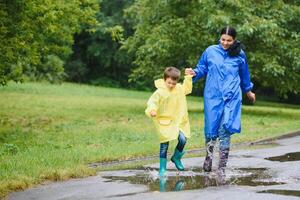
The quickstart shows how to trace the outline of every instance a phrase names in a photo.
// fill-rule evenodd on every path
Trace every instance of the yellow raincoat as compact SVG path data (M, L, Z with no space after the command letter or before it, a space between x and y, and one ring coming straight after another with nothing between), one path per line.
M177 139L179 134L179 130L184 133L185 137L190 138L190 127L188 115L187 106L186 95L192 93L192 76L185 76L183 84L177 83L177 85L171 90L168 89L163 79L159 79L155 81L155 86L157 89L152 95L149 99L147 103L147 107L145 111L146 115L151 118L150 113L153 110L157 112L157 116L152 118L160 138L160 143L162 143Z

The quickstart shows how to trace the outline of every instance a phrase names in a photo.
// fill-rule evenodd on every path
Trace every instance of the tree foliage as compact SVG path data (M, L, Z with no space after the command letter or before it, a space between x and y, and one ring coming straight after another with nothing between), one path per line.
M119 83L124 85L127 84L128 76L130 72L131 62L125 50L120 49L121 46L124 39L133 34L131 22L123 16L123 10L132 4L133 0L101 0L101 9L97 15L97 20L102 24L97 27L93 33L83 32L75 36L74 52L70 58L66 66L66 70L69 75L70 80L78 82L89 82L94 84L98 83L110 85L115 81L117 86ZM74 59L77 64L74 63Z
M124 46L134 57L134 63L135 67L132 72L130 79L134 83L148 86L152 85L153 77L160 77L163 70L166 66L172 65L181 68L195 65L204 49L210 45L218 42L220 28L229 25L236 27L238 34L238 39L245 43L252 78L258 87L265 88L270 88L282 96L291 93L296 94L300 92L300 87L298 82L300 79L300 50L299 46L300 42L300 5L299 1L287 0L260 1L254 0L222 0L218 1L202 0L137 0L127 11L128 16L135 21L135 34L127 39Z
M12 1L8 0L0 1L0 39L1 43L0 66L0 84L6 84L8 80L21 81L29 77L34 78L43 78L48 77L51 81L58 80L63 76L62 65L72 51L73 37L74 33L79 32L83 26L95 24L94 16L98 9L98 2L95 0L75 0L71 1L63 0L16 0ZM50 66L48 65L56 64L56 66Z
M66 77L70 80L78 82L88 82L94 84L102 84L107 81L111 85L128 86L128 77L132 85L143 90L153 86L153 79L160 77L164 68L171 65L181 68L194 66L198 60L202 52L210 45L218 43L220 29L227 25L235 27L238 32L238 39L245 43L252 78L258 90L269 90L281 96L298 95L300 91L300 87L298 83L300 79L300 4L298 0L274 0L270 1L244 0L221 0L217 1L203 0L77 0L70 1L46 0L1 0L0 5L0 84L6 84L8 80L20 81L28 79L40 80L45 79L55 82L59 81ZM101 11L99 7L99 1L101 5Z

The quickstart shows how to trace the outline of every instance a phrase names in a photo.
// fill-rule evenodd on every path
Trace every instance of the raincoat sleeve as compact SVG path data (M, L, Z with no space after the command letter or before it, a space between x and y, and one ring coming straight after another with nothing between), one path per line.
M193 78L193 83L194 83L201 78L205 76L206 76L208 70L207 63L207 49L202 55L198 62L196 66L193 70L196 74Z
M187 95L191 93L192 91L192 77L191 75L187 75L184 77L183 86L184 94Z
M253 88L253 84L250 79L250 75L248 67L247 59L245 54L243 52L242 54L242 62L239 71L239 75L241 80L240 84L242 91L242 92L246 93L252 89Z
M147 107L145 111L145 113L147 116L151 118L150 112L154 110L155 111L157 111L159 106L160 98L160 96L158 90L156 90L151 96L148 101L147 103Z

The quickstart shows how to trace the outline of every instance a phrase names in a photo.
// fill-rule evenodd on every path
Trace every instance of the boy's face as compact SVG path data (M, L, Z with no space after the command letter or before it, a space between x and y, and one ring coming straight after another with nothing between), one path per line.
M170 78L166 78L165 83L167 88L170 90L174 89L177 83L177 81Z

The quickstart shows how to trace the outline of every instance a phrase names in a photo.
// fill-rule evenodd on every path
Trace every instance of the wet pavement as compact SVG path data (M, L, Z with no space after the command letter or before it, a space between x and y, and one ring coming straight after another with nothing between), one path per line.
M279 156L277 156L266 158L267 160L276 161L284 162L291 161L299 161L300 159L300 152L292 152L294 153L289 153Z
M218 155L214 154L213 171L210 173L204 173L201 168L204 159L203 157L187 158L182 160L187 170L179 173L174 167L173 163L169 162L167 168L168 170L166 178L157 178L158 163L146 166L142 169L100 172L97 176L90 177L82 179L75 179L63 182L58 182L40 186L20 192L15 192L10 194L8 199L13 200L18 200L37 199L41 200L64 199L162 199L229 199L231 200L238 199L272 200L300 199L300 135L275 141L275 145L263 148L256 146L242 150L231 150L225 176L216 170L218 163Z

